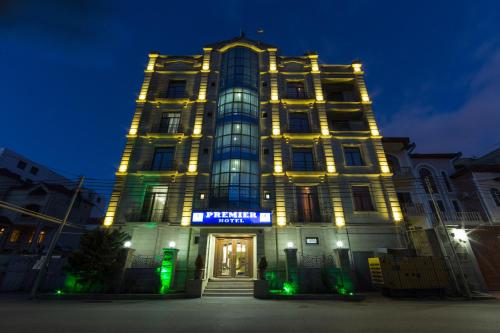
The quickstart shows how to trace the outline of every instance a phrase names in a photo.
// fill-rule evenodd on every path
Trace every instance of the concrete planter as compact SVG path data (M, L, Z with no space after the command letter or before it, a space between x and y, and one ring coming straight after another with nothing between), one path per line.
M254 280L254 297L260 299L265 299L269 298L269 282L266 280Z
M192 298L200 298L202 294L202 286L203 280L199 279L195 280L187 280L186 287L186 291L187 297Z

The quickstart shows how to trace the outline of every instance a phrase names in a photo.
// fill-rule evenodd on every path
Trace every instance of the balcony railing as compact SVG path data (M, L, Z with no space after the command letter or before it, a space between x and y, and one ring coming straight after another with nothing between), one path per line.
M286 99L310 99L311 97L305 92L292 92L288 91L286 95Z
M482 218L478 212L440 212L441 217L446 224L479 224L482 222Z
M169 165L165 165L160 168L154 168L152 162L145 162L141 164L139 170L142 171L157 171L155 172L164 171L177 171L180 165L177 161L173 160Z
M175 134L184 133L184 130L180 127L182 126L177 126L177 128L167 128L158 126L154 126L152 127L151 128L150 133L159 134Z
M282 131L285 133L319 133L319 129L315 126L288 126Z
M325 171L325 170L324 166L320 163L307 164L305 163L287 163L286 166L286 170L289 171L305 171L303 172L312 171Z
M145 212L141 209L131 210L126 216L126 220L129 222L153 222L157 223L164 222L168 222L168 213L166 208L161 208L163 209L152 210L149 212Z
M423 216L427 215L424 205L420 203L416 203L412 205L401 205L401 208L404 215L409 216Z
M347 121L333 121L331 122L332 128L332 130L337 131L366 131L369 129L367 124L363 121L345 120Z
M401 167L393 171L394 177L401 178L413 177L412 176L412 168L410 167Z
M460 224L480 224L482 221L481 215L477 212L472 211L468 212L442 212L442 210L439 214L444 223L449 225ZM426 211L426 209L424 205L420 203L416 203L412 205L401 205L401 208L404 215L408 217L427 216L433 220L436 224L438 222L438 218L434 213Z
M289 220L291 224L299 224L306 223L304 224L311 223L311 224L318 223L333 223L333 221L330 215L326 214L318 214L315 216L313 215L309 216L295 212L296 213L292 213L288 214L290 220Z

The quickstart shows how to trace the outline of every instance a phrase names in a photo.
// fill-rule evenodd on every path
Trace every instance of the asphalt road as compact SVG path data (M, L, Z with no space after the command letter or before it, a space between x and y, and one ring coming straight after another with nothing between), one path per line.
M139 332L264 332L395 332L402 333L420 332L464 332L468 333L485 332L500 332L500 300L478 301L452 301L394 300L378 297L370 297L362 302L320 301L264 301L251 298L214 298L167 300L132 301L29 301L16 298L0 297L0 332L55 332L59 333L68 332L74 333L85 332Z

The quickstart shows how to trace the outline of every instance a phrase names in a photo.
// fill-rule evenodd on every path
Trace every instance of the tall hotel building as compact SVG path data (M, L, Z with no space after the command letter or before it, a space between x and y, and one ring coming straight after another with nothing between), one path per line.
M284 56L273 46L241 37L205 46L201 55L173 56L151 53L122 158L116 175L117 179L104 224L120 228L130 234L134 257L130 267L153 267L162 255L163 248L174 247L178 249L176 269L176 288L181 290L186 278L192 275L195 259L200 254L205 260L205 278L256 278L258 261L265 255L271 271L285 271L285 248L296 248L299 267L316 265L343 252L359 281L369 280L367 258L380 249L405 247L405 239L400 227L402 216L364 79L361 63L338 65L319 64L317 54L311 53L301 56Z

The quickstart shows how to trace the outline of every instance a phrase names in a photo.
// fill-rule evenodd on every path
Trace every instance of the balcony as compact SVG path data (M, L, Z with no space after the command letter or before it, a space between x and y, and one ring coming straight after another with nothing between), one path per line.
M332 129L334 131L367 131L370 129L369 128L365 121L359 120L333 120L329 123L331 123Z
M401 167L394 170L392 170L393 174L393 177L397 179L400 178L412 178L413 176L411 167Z
M160 209L154 209L149 212L145 212L141 209L135 209L131 211L125 215L127 222L131 222L160 223L168 222L168 216L167 209L164 208Z
M162 165L161 168L153 168L152 162L145 162L139 165L138 168L137 173L142 174L146 174L150 175L152 174L169 175L177 175L179 169L182 165L176 161L172 161L169 165Z
M149 138L168 139L174 139L178 140L182 138L184 135L184 129L179 126L176 128L164 128L159 126L155 126L150 129L150 131L145 135Z
M458 225L462 226L471 225L478 225L483 222L481 217L478 212L441 212L440 215L446 225Z
M311 215L311 216L300 214L297 212L293 212L295 213L291 213L287 214L289 218L289 223L292 224L310 224L329 223L333 223L333 220L331 216L327 214L319 214L318 212L317 216Z
M478 212L444 212L440 211L440 216L443 221L446 225L459 225L463 226L468 225L478 225L483 222L481 217ZM427 212L424 205L420 203L416 203L412 205L401 205L402 212L405 217L428 217L436 224L438 223L438 219L435 213Z
M325 168L323 164L317 163L310 164L306 163L285 163L285 168L287 176L294 177L319 177L325 175Z

